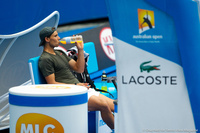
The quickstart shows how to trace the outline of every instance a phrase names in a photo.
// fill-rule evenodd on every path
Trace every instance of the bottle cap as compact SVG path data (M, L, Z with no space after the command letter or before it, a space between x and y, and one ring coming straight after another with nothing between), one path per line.
M106 81L107 80L107 76L105 71L103 71L101 78L102 81Z

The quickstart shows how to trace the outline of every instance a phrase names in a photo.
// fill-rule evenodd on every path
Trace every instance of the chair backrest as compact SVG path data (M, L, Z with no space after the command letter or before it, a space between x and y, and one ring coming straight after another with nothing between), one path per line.
M39 69L38 65L39 57L41 56L39 56L29 59L28 64L29 62L29 67L31 78L32 84L46 84L46 81ZM89 53L88 67L87 70L88 68L88 73L92 73L97 71L98 69L98 64L96 55L95 46L93 42L89 42L84 44L84 51L87 53Z
M40 56L39 56L29 59L28 64L29 62L29 67L31 78L32 84L35 84L33 85L38 84L46 84L46 81L39 69L38 64L38 63Z
M96 55L95 44L92 42L88 42L84 44L84 51L87 53L89 53L89 57L87 69L88 69L88 73L90 74L94 72L98 71L98 64Z

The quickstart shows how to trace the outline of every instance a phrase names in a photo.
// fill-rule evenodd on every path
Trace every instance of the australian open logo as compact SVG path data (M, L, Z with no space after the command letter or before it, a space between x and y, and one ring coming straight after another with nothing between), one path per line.
M155 28L154 13L153 11L148 10L138 9L138 18L139 30L139 34L143 33L144 32L153 28Z
M175 75L171 75L165 74L161 72L161 65L153 64L152 65L152 61L145 61L141 63L140 63L139 67L140 73L139 71L129 76L126 75L128 74L122 75L122 84L127 84L127 85L131 84L136 85L177 85L177 76Z
M163 37L162 35L156 35L154 32L156 31L148 32L149 33L153 33L151 34L145 34L146 32L147 31L155 29L155 22L154 15L154 11L142 9L138 9L138 28L139 34L137 35L133 35L133 39L135 39L136 43L160 43L160 40L164 38Z

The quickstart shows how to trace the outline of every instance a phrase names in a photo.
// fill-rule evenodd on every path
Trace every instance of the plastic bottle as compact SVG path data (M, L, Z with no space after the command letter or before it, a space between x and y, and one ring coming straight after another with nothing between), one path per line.
M75 35L77 36L65 37L60 40L60 43L65 44L72 44L76 42L82 42L83 41L82 36L83 35Z
M107 76L105 71L103 71L101 78L102 85L101 86L101 90L107 91ZM103 93L104 93L104 92L103 91Z

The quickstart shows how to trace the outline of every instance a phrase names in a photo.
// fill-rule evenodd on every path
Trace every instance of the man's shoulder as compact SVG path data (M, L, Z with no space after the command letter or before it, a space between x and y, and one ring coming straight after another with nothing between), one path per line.
M49 54L45 52L43 52L40 57L39 59L39 63L40 62L51 60L51 58L50 54Z

